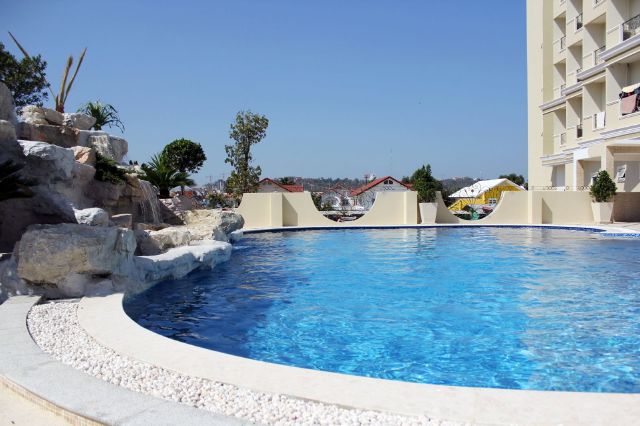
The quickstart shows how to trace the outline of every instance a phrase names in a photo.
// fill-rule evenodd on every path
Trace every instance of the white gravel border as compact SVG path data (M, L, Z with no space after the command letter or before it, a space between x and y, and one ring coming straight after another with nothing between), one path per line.
M240 388L236 386L181 374L123 356L95 341L80 325L77 318L78 301L67 300L46 303L34 306L28 315L27 324L34 341L47 353L59 361L108 382L135 391L176 402L257 423L271 425L419 425L455 426L461 423L430 419L426 417L410 417L380 412L351 409Z

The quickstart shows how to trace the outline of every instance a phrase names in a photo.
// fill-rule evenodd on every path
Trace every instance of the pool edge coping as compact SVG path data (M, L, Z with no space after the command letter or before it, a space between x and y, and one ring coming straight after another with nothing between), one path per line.
M640 417L640 394L631 394L514 390L433 385L395 381L334 373L275 364L230 355L172 340L143 328L128 317L122 305L123 293L102 297L86 297L81 300L78 312L79 324L98 342L126 356L176 372L259 391L345 407L414 416L425 415L433 419L468 423L537 425L542 424L631 424Z

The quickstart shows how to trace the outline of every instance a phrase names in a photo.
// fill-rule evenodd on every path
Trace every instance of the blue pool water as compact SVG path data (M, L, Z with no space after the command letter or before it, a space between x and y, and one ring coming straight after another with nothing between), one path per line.
M455 228L439 229L340 230L250 234L235 246L231 260L211 271L195 273L184 279L165 282L125 302L125 310L138 324L160 334L187 343L257 360L334 372L421 383L521 389L640 393L640 240L608 239L591 232L524 228Z

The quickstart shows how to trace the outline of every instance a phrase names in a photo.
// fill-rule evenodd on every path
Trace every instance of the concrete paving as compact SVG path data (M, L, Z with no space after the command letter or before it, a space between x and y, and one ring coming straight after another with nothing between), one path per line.
M39 297L31 296L17 296L10 299L0 306L0 340L2 347L0 354L0 381L12 383L28 391L31 399L48 410L72 419L75 424L85 424L100 423L124 425L174 425L178 424L201 425L235 425L248 424L235 418L224 416L130 391L118 386L110 384L81 372L52 359L38 347L32 339L26 325L26 317L31 307L39 301Z

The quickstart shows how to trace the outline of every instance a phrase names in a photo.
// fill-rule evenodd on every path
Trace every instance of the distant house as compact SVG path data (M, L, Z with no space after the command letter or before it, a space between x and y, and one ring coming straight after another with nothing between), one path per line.
M301 185L284 185L277 182L269 178L263 178L259 183L257 193L269 193L278 192L282 193L291 192L304 192L304 187Z
M328 205L332 207L333 210L351 210L354 204L354 200L351 196L351 190L340 185L337 185L321 193L321 205L324 206Z
M361 187L351 191L351 197L353 198L355 206L359 206L365 210L369 210L373 205L376 197L376 193L380 192L395 191L408 191L412 190L411 185L403 183L391 176L387 176L375 180Z
M456 212L464 211L467 206L471 206L474 210L483 209L485 213L491 212L498 202L503 192L510 191L522 191L526 190L509 180L504 179L483 180L461 189L448 197L455 200L449 207L449 210Z

